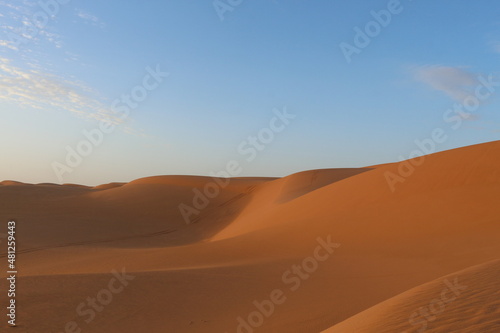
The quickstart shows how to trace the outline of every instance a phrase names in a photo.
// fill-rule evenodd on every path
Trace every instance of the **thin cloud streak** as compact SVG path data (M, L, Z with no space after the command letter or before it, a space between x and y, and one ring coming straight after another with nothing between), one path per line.
M422 66L414 70L414 76L416 80L426 84L432 88L445 94L451 98L459 102L463 102L468 97L472 95L474 87L478 85L479 82L475 74L466 71L460 68L446 66L435 65L431 66Z
M102 102L90 96L91 89L77 82L70 81L54 75L39 70L31 69L23 69L13 66L9 60L4 58L0 58L0 101L2 101L17 105L39 109L56 109L71 112L82 118L119 123L118 119L113 114L109 108Z

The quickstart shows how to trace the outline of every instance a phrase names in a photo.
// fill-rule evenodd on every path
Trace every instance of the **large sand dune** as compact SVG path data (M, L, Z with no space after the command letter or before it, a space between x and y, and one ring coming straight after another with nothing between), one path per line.
M66 332L106 332L293 332L416 332L425 325L408 322L414 312L430 303L443 289L443 279L458 276L469 287L426 326L427 332L500 332L498 320L500 237L500 141L432 154L419 161L407 161L357 169L331 169L307 171L282 178L236 178L231 180L184 176L162 176L143 178L126 184L114 183L94 187L6 182L0 183L0 213L2 221L17 220L19 278L18 283L18 327L10 330L3 322L0 331L55 333ZM192 207L197 194L225 182L208 202L197 201L200 206L187 222L178 209L183 204ZM403 173L411 162L420 164L391 189L386 178L388 173ZM92 310L86 299L97 296L105 303ZM116 277L123 269L132 276L121 285ZM115 293L105 291L123 289Z

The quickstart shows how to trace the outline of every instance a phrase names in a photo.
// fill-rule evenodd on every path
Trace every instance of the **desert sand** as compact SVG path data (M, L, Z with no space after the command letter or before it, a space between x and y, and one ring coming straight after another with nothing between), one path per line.
M97 332L101 333L174 332L226 333L277 332L303 333L314 332L500 332L500 142L496 141L432 154L419 161L406 161L362 168L311 170L280 178L250 178L216 179L194 176L158 176L139 179L128 183L113 183L92 187L70 184L26 184L7 180L0 184L0 213L2 224L14 218L17 224L17 328L9 328L5 319L0 325L0 332L58 333L65 332ZM227 182L204 206L191 216L188 225L179 210L180 203L192 207L196 189L203 192L207 185ZM386 179L387 172L397 174L413 163L418 165L391 190ZM2 240L2 266L6 263L6 240ZM4 268L0 290L7 290ZM7 304L3 296L1 306L4 310Z

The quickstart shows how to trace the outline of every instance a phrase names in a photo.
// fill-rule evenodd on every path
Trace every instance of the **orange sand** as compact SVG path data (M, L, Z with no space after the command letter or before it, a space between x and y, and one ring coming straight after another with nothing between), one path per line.
M392 192L386 180L386 171L397 173L403 162L356 169L332 169L308 171L281 178L234 178L187 225L179 211L179 203L192 204L195 189L202 191L213 178L188 176L161 176L139 179L126 184L114 183L92 187L70 185L28 184L6 181L0 183L0 221L16 220L18 244L18 328L9 330L4 319L0 324L0 332L64 333L66 322L75 321L82 332L123 333L152 332L238 332L238 316L245 319L257 309L254 303L269 300L272 290L280 289L285 298L254 332L262 332L415 332L422 326L409 323L410 316L421 307L427 306L444 288L443 279L457 276L468 288L426 325L427 332L500 332L499 312L500 206L500 141L431 154ZM113 275L110 271L123 268L135 278L88 322L76 312L78 306L107 287ZM305 277L298 279L300 286L292 292L293 284L282 275L316 253L318 236L341 245ZM6 245L2 239L2 259L5 263ZM7 297L0 297L0 306L5 309ZM0 290L7 289L4 278Z

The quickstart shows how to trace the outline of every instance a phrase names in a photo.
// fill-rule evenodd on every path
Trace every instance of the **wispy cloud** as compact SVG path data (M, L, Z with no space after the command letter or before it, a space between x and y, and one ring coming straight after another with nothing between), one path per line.
M111 121L116 123L117 121L108 106L94 97L95 93L89 88L78 82L71 81L43 71L35 69L22 69L12 65L8 59L0 58L0 101L6 102L17 105L39 109L56 109L71 112L82 118Z
M15 11L20 12L24 11L26 7L25 4L26 4L25 0L23 3L22 1L18 2L8 1L2 1L4 0L0 1L0 6L2 6ZM23 5L18 4L21 2Z
M18 49L12 41L2 40L0 40L0 47L5 47L15 51L19 50Z
M106 26L104 22L95 15L87 11L85 11L81 9L75 9L76 13L77 16L86 23L91 24L91 25L96 27L103 28Z
M0 51L12 50L23 53L32 50L29 46L34 47L41 45L45 42L52 44L57 48L62 48L62 39L61 35L57 33L51 18L42 24L34 19L35 14L45 13L39 3L35 1L22 0L24 1L0 1L0 8L3 17L0 25L0 29L2 33L2 37L0 37Z
M465 99L473 94L473 90L479 83L476 75L458 67L452 67L446 66L434 65L432 66L424 66L414 69L414 75L415 79L426 84L434 89L442 92L453 99L459 102L463 102Z
M124 121L117 117L111 108L111 104L97 92L78 81L58 75L57 64L53 59L57 55L61 61L74 62L82 66L86 66L78 54L74 53L64 45L65 35L64 31L58 30L56 17L51 17L47 23L34 29L33 15L43 10L39 1L27 0L12 1L0 0L0 33L0 94L0 103L7 103L21 107L45 110L57 110L69 112L80 118L89 120L104 120L121 125ZM95 15L82 9L75 9L74 14L78 23L103 28L106 24ZM121 126L122 131L130 135L145 136L142 132L135 130L130 126ZM54 48L58 52L50 52L49 46Z
M56 33L52 32L45 31L41 31L39 34L44 36L46 40L54 46L59 49L63 47L64 45L63 41L62 36Z

